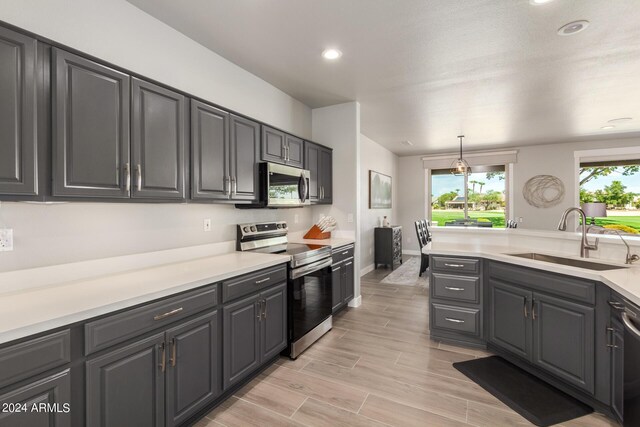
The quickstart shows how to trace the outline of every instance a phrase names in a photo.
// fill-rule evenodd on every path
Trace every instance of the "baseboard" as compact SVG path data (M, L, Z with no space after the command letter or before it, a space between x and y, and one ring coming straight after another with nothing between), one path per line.
M417 250L403 250L403 255L411 255L420 256L421 254L421 252Z
M360 276L363 276L370 272L374 270L375 268L374 264L371 264L361 269Z
M349 307L356 308L362 305L362 296L358 296L350 301L348 304Z

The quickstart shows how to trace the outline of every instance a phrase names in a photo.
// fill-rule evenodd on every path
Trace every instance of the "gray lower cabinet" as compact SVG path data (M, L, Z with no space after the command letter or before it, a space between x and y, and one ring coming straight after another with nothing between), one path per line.
M616 319L611 322L610 329L610 339L609 346L611 353L611 406L615 416L620 420L623 420L624 410L624 334L624 325Z
M166 426L178 425L187 419L204 406L214 400L220 393L220 373L221 362L219 352L218 311L214 311L166 331L167 356L166 381Z
M343 267L342 263L332 265L332 310L333 314L337 313L340 309L344 307L344 302L342 298L342 289Z
M191 132L192 158L191 177L192 183L191 198L195 200L216 200L223 201L230 200L240 202L258 200L258 167L260 144L260 125L250 120L237 116L196 100L191 100Z
M265 362L277 356L287 346L287 313L286 300L287 282L268 288L263 291L223 306L223 389L226 390L243 380Z
M354 297L354 284L355 280L354 259L354 246L350 246L339 248L333 251L332 280L332 311L334 315L345 307Z
M402 226L393 226L389 227L374 227L374 266L377 270L378 264L387 265L393 270L396 264L402 264Z
M88 426L114 427L133 426L140 427L165 426L165 382L166 356L165 333L159 333L128 346L114 350L86 362L86 421Z
M536 292L518 285L491 278L489 282L489 323L489 342L530 362L534 365L575 386L592 394L595 392L595 307Z
M52 54L53 155L53 183L52 192L54 196L112 198L128 198L130 193L130 113L130 77L123 73L54 47Z
M66 370L28 384L17 389L0 395L0 426L7 427L71 427L70 411L74 408L70 406L71 399L70 370Z
M310 171L310 179L309 198L312 203L321 204L330 204L332 201L332 150L309 141L304 141L304 148L305 155L304 160L304 168Z
M38 154L36 101L37 87L37 62L36 58L37 44L36 39L0 27L0 195L33 196L39 194L38 181Z
M169 199L179 201L185 200L185 157L187 145L187 99L182 95L154 84L132 77L131 159L133 170L133 183L131 196L135 198L150 199Z

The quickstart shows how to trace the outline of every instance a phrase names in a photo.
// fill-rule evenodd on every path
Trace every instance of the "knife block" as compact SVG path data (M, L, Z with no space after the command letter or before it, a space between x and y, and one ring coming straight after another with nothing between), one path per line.
M327 239L331 238L331 232L322 232L319 227L316 226L318 225L313 225L309 231L304 235L304 239Z

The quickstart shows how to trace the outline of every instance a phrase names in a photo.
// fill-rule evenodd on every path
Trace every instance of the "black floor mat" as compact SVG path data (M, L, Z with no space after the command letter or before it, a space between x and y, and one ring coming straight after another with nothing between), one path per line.
M579 401L498 356L489 357L454 363L455 368L532 423L541 427L549 426L583 416L593 412L593 409Z

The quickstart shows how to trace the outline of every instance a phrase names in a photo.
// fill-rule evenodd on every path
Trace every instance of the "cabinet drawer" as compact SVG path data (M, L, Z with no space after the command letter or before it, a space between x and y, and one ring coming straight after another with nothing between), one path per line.
M432 281L433 297L438 298L477 303L479 302L479 277L467 276L458 276L435 273L432 273Z
M287 281L287 272L285 266L279 266L275 268L252 273L222 282L222 299L225 303L240 297L259 291L266 288Z
M70 330L65 330L0 349L0 388L46 371L55 367L63 365L70 362Z
M479 273L480 267L480 261L476 259L442 257L438 256L432 256L434 271L456 272L467 273Z
M445 330L466 333L478 336L480 335L480 310L436 304L432 304L433 317L434 327Z
M343 246L332 250L332 262L335 264L347 259L354 257L354 245L346 245L348 246Z
M85 354L87 355L125 341L136 336L171 323L176 320L190 316L218 304L218 293L217 284L209 287L136 308L85 324Z
M500 279L526 287L535 290L543 291L550 294L566 297L591 304L595 304L596 283L586 280L552 273L548 273L540 270L501 263L493 262L489 266L489 271L490 277Z

